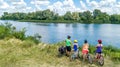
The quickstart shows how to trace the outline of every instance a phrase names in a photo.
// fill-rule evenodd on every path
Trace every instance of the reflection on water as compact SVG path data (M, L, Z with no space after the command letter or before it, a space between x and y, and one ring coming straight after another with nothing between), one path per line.
M36 33L40 34L42 37L42 39L41 40L46 43L54 43L65 40L67 35L71 35L72 39L71 37L72 42L75 38L76 39L79 41L79 45L83 45L82 44L85 39L87 39L89 43L95 45L97 44L97 40L100 39L104 40L103 41L103 44L106 45L110 45L110 44L118 47L120 40L120 33L119 28L120 30L120 25L118 24L84 24L76 23L70 24L72 23L67 24L63 23L35 23L25 22L9 21L0 21L0 23L9 22L12 24L13 24L13 26L17 27L17 30L19 30L25 27L26 27L27 33L26 31L26 35L34 35Z
M45 23L36 23L34 24L41 26L39 25L44 26L50 26L52 24L48 23L47 24Z

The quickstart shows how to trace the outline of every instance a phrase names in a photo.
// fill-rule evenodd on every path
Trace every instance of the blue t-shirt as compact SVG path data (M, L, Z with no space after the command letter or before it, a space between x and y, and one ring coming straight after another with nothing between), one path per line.
M76 43L74 43L73 47L74 51L77 51L78 49L78 44Z
M98 46L96 52L99 53L97 52L102 52L102 46Z

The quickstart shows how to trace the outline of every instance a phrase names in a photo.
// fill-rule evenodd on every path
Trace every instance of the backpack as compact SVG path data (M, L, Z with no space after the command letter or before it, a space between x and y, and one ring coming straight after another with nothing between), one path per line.
M65 47L63 46L61 46L58 50L60 54L64 54L65 52Z

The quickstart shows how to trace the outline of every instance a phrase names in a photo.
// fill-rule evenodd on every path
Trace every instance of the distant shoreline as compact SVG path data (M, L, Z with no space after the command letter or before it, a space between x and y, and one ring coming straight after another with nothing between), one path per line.
M118 23L87 23L75 21L67 20L17 20L15 21L24 22L31 22L44 23L75 23L88 24L120 24Z
M1 20L14 20L18 21L16 20L23 22L21 21L32 22L47 22L62 23L76 23L74 22L89 24L94 24L92 23L97 24L107 24L105 23L110 24L120 24L120 17L119 19L120 15L118 14L114 14L110 15L105 12L102 12L102 11L98 9L94 9L94 11L92 12L88 10L83 12L72 12L68 11L63 15L59 15L59 14L54 12L49 9L45 9L47 10L32 12L27 13L17 12L11 13L7 12L3 12L5 13L1 16L0 17Z
M17 20L20 22L35 22L48 23L79 23L81 22L67 20Z

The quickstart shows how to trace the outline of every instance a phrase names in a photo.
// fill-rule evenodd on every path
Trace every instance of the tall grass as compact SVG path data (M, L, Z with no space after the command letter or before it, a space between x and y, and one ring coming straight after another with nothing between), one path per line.
M120 61L120 48L115 47L110 45L107 46L103 46L102 51L102 52L104 55L105 56L109 56L111 59L117 61L115 60ZM95 46L91 45L90 44L89 51L91 54L94 54L96 49Z
M7 23L3 24L1 24L0 27L0 39L2 39L6 38L7 39L12 38L16 38L22 40L31 40L35 42L35 43L39 43L41 36L38 34L33 35L35 36L27 36L25 35L26 29L24 28L18 31L15 29L17 28L11 25L13 24Z
M49 44L41 43L37 44L33 41L28 40L24 40L24 41L19 39L13 38L9 39L5 40L7 39L0 40L0 67L83 67L81 66L80 66L82 62L79 59L72 62L70 62L69 57L64 56L60 58L56 55L58 55L58 49L61 45L65 45L65 43L64 42L60 42L55 44ZM90 53L93 54L91 53L95 51L92 49L95 49L94 46L90 46ZM86 63L86 65L87 67L90 66L92 66ZM107 47L102 48L107 51ZM110 57L114 58L111 56L110 56ZM118 56L117 60L119 58ZM110 61L109 59L108 61ZM117 54L116 55L117 57Z
M0 40L0 67L44 67L42 66L46 67L50 67L51 65L56 67L57 66L62 66L67 67L65 66L70 64L69 59L69 57L67 60L67 57L59 58L57 56L57 45L50 45L42 43L37 44L32 41L24 41L17 39L16 39L12 38L14 39L4 40ZM73 63L74 65L77 63ZM70 67L72 67L71 65Z

